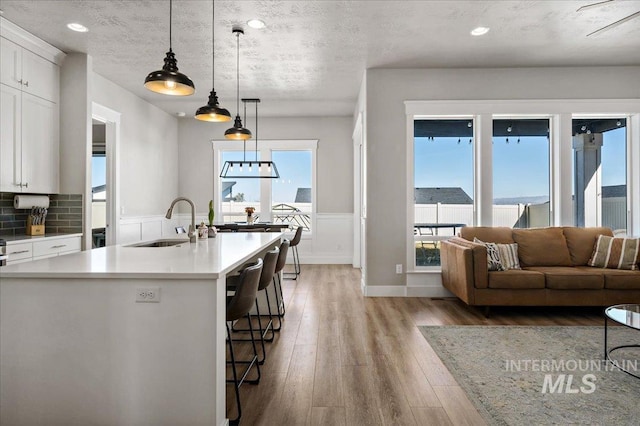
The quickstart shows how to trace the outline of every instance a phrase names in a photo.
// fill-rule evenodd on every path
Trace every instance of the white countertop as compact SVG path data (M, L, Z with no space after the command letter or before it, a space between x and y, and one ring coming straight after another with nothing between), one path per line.
M45 235L35 236L24 235L8 236L4 236L0 237L0 239L5 240L8 245L29 242L39 241L47 239L57 239L71 237L82 236L82 233L50 233Z
M236 268L249 256L253 256L279 241L282 234L278 232L266 233L219 233L216 238L202 239L193 244L183 237L184 243L179 245L166 247L143 247L111 246L50 258L6 266L0 268L0 278L147 278L170 279L177 278L188 279L215 278Z

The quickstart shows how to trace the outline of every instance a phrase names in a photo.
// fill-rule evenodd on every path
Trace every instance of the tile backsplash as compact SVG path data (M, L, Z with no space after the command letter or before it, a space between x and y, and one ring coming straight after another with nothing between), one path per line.
M48 233L79 233L83 232L82 221L82 214L83 198L82 194L49 194L50 204L45 224L45 235ZM26 231L26 222L30 209L22 209L16 210L13 205L14 193L1 192L0 195L0 237L5 236L15 236L24 235Z

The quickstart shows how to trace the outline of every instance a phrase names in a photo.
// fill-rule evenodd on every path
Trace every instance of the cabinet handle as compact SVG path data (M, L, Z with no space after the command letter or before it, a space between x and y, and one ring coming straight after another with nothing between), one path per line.
M23 84L23 80L21 79L16 81L18 82L18 83L22 85Z
M20 254L24 253L28 253L30 251L28 250L22 250L20 251L10 252L9 255Z
M23 185L25 188L28 188L28 182ZM22 184L21 185L22 187Z
M64 247L67 245L65 244L61 245L52 246L51 248L55 249Z
M23 84L27 87L29 86L29 82L27 81Z

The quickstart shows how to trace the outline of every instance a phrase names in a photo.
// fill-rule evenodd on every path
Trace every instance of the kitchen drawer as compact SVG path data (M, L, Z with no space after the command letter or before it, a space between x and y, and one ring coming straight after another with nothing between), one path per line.
M33 243L30 242L26 243L13 244L7 245L7 250L8 258L9 262L14 261L25 259L31 259L33 255Z
M69 238L62 238L50 240L39 241L33 243L33 256L36 257L60 254L72 251L80 251L81 245L81 241L80 237L71 237Z

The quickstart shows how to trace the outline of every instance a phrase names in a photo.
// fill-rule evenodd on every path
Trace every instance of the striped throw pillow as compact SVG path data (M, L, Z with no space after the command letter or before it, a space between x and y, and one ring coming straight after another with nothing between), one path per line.
M509 244L490 243L482 241L475 237L473 242L483 244L487 247L487 253L488 271L502 271L512 269L521 269L518 258L518 247L517 243Z
M599 235L594 248L592 256L588 263L589 266L612 269L638 270L638 264L640 261L640 240L636 238L616 238L608 236Z

